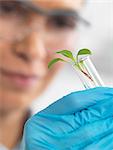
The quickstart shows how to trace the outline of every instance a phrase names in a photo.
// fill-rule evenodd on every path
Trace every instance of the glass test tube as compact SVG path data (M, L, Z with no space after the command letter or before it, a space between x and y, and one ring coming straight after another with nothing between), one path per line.
M79 62L82 61L82 63L79 63L79 68L80 66L81 70L75 66L73 66L75 69L82 83L86 90L87 89L101 86L104 86L104 84L102 80L95 67L90 59L89 55L88 57L83 58L79 60Z

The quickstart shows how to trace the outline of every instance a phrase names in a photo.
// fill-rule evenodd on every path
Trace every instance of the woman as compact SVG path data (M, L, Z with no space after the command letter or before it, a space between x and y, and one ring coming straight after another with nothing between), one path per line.
M59 131L55 127L61 127L66 126L69 121L68 114L73 112L74 114L82 109L86 108L90 106L99 100L103 100L103 106L99 102L93 106L98 106L98 110L103 110L103 108L107 108L107 110L105 109L104 114L100 114L100 116L95 119L95 115L93 112L91 118L89 118L89 123L95 120L99 120L97 123L97 130L101 119L102 120L105 121L105 126L112 123L111 121L107 122L106 117L111 119L112 114L111 107L113 103L112 99L113 95L113 90L109 88L99 88L87 91L79 94L82 96L81 100L87 95L88 99L87 103L82 106L80 105L80 101L77 101L76 105L72 105L76 96L76 92L73 98L67 96L67 100L72 100L70 104L72 109L70 110L65 103L64 99L61 103L54 104L46 110L37 115L27 123L25 130L24 140L22 145L21 140L23 132L23 127L26 121L30 117L30 112L29 108L32 101L42 93L53 77L56 73L61 67L60 63L50 71L48 70L47 65L49 61L54 57L54 51L61 49L74 49L75 44L76 32L75 34L77 22L81 20L76 12L78 10L81 8L83 1L81 0L74 1L72 0L68 1L62 0L58 1L44 0L43 1L37 0L25 1L17 0L13 1L0 1L0 128L1 138L0 136L1 145L0 149L6 148L10 150L15 149L21 150L24 149L28 150L55 149L65 149L64 145L66 145L67 141L63 141L64 144L60 143L54 143L55 138L53 136L52 141L46 137L47 133L44 132L42 127L42 132L39 131L39 124L37 124L38 120L40 121L43 128L43 120L47 118L48 113L52 112L53 119L57 113L64 114L67 110L66 117L63 119L67 118L67 123L63 124L62 120L56 116L56 121L59 120L60 122L54 126L55 128L51 127L53 131ZM84 136L90 131L88 127L80 132L85 133ZM103 130L103 134L107 132L109 133L112 125L107 129L107 131ZM63 133L68 133L66 132L72 131L66 127L65 132L62 128ZM53 114L54 107L58 108L62 108L57 112L56 110ZM47 121L46 125L49 126L49 122ZM107 107L105 104L106 100L107 98ZM81 137L79 133L78 140ZM93 94L94 98L95 99L91 99ZM49 121L51 121L51 117L49 117ZM49 133L49 127L47 131ZM24 145L26 147L20 147ZM72 147L69 145L68 143L68 147ZM88 134L89 138L91 136ZM100 142L100 137L98 139ZM70 144L72 140L70 139ZM60 147L55 147L58 145ZM75 106L78 108L77 110ZM93 110L95 109L91 107ZM35 137L35 133L37 133ZM42 139L41 141L38 139ZM85 118L81 117L83 119Z

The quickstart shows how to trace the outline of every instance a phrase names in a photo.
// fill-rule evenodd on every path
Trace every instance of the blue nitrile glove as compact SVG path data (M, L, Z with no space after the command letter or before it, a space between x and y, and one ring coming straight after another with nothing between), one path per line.
M54 103L42 111L33 116L32 118L28 120L25 126L24 134L24 138L25 146L24 150L113 150L113 88L98 87L98 88L75 92L66 96L62 98L58 101Z

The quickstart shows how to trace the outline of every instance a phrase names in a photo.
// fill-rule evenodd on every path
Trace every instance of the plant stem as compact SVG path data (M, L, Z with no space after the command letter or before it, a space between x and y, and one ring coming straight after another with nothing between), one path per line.
M85 72L86 71L81 70L82 73L86 76L93 82L93 80L90 75Z
M78 69L87 77L93 82L94 82L91 76L82 69L79 63L76 63L75 65L77 68Z

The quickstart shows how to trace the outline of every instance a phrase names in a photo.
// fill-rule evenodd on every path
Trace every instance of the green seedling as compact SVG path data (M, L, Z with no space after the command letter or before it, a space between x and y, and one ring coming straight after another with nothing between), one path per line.
M84 48L85 49L80 49L76 55L75 57L72 52L68 50L63 50L56 52L56 53L68 58L70 60L68 61L64 59L59 57L60 58L55 58L48 63L48 68L50 68L55 64L60 61L61 62L63 62L71 64L72 67L72 65L80 71L92 81L93 81L92 77L82 68L84 68L83 59L79 59L81 55L82 56L86 56L85 57L92 54L91 50Z

